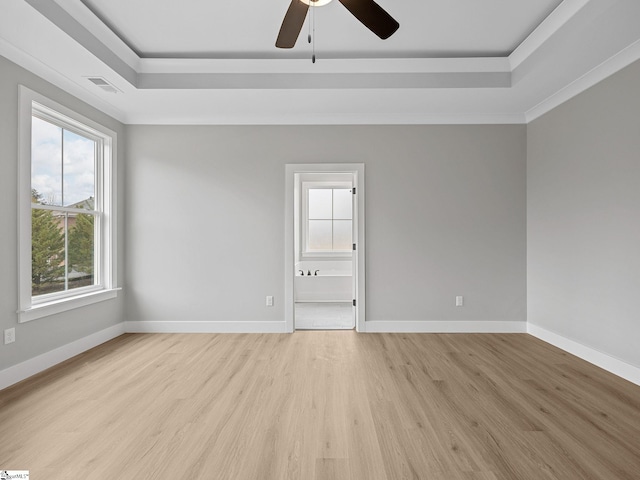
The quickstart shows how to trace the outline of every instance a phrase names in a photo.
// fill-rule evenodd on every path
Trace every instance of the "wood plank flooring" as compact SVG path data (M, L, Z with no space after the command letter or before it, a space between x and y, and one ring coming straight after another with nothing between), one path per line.
M299 331L293 334L127 334L10 388L0 391L0 469L25 469L36 479L206 479L387 480L410 479L451 480L640 479L640 388L525 334L357 334L352 331Z

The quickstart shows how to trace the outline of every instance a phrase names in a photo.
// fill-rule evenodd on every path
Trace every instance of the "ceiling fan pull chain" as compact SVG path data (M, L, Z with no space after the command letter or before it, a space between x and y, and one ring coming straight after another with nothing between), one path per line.
M308 42L310 45L312 41L311 26L311 18L309 18L308 25Z
M316 63L315 48L315 42L316 44L315 37L316 36L315 29L315 6L311 6L312 26L312 56L312 63Z

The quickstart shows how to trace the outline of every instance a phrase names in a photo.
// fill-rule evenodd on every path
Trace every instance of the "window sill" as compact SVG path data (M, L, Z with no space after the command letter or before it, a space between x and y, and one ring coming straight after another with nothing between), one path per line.
M118 292L122 288L112 288L114 289L101 290L63 299L59 299L45 303L34 305L27 309L18 311L18 322L22 323L82 307L90 305L117 297Z

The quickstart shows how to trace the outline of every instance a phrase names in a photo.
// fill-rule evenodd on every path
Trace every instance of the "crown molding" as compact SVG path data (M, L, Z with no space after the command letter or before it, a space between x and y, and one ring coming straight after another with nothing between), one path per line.
M281 126L320 125L493 125L526 124L525 114L483 114L471 113L449 114L426 113L422 114L402 113L387 114L355 113L342 114L338 113L324 114L289 114L277 113L262 115L258 114L218 115L208 112L199 116L189 115L180 116L176 115L163 116L159 121L156 115L140 114L134 114L126 117L125 123L132 125L144 125L148 124L163 125L229 125L233 126L248 125L277 125Z
M605 61L552 95L532 108L525 112L526 124L534 120L593 86L640 59L640 40L638 40Z
M128 45L108 26L89 9L82 1L76 0L54 0L58 5L79 24L88 30L106 47L114 53L133 70L139 71L141 59L139 55ZM25 0L33 6L36 3L42 2L42 0ZM49 19L55 22L54 19Z
M81 23L66 10L53 0L24 0L57 27L73 39L106 65L112 69L128 82L135 86L137 74L136 70L124 60L118 53L114 51L99 38L94 34L94 30L89 28Z
M125 121L126 115L121 111L91 92L87 89L65 75L45 64L38 59L26 53L22 50L9 42L0 37L0 54L17 65L48 81L70 94L92 106L106 114L121 122Z
M459 58L319 58L314 65L309 59L219 59L147 58L141 59L137 73L141 74L174 73L193 74L197 73L210 74L220 73L245 74L276 73L280 74L307 73L319 74L338 73L346 74L353 73L499 73L512 73L508 57L466 57Z
M513 51L509 57L510 66L512 71L518 67L546 42L584 7L592 0L564 0L514 51Z

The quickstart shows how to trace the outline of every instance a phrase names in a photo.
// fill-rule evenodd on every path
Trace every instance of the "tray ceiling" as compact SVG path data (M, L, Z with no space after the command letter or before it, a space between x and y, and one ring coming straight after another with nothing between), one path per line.
M334 0L327 5L313 9L317 53L325 58L372 57L416 58L425 57L483 57L508 56L560 4L562 0L483 0L438 1L434 0L378 0L379 4L399 22L402 27L385 42L375 37L352 16L338 1ZM263 0L250 3L237 1L187 0L179 2L172 0L81 0L85 5L141 57L164 58L281 58L306 56L309 49L305 38L301 38L292 51L278 50L273 45L290 0ZM310 14L301 35L306 37Z
M310 63L311 47L306 41L307 23L296 46L290 50L275 49L275 40L290 0L263 0L252 2L205 0L4 0L0 20L0 54L30 70L125 123L240 124L404 124L427 123L525 123L640 58L640 3L636 0L466 0L377 0L400 24L399 30L384 42L362 26L337 0L314 9L316 64ZM104 78L113 88L101 88L88 78Z

